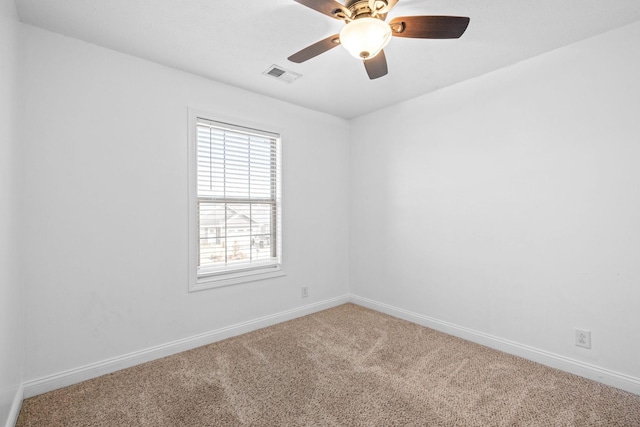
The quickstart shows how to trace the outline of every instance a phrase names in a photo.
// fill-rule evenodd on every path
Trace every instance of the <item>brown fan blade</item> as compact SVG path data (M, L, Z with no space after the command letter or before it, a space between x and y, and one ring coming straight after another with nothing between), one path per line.
M465 32L470 20L468 17L445 16L409 16L395 18L388 23L392 29L392 35L398 37L438 39L447 39L458 38Z
M294 0L297 2L319 12L336 19L344 19L344 17L351 17L351 11L343 5L333 0Z
M376 79L385 75L388 73L386 58L384 54L384 51L380 51L376 56L370 59L363 61L365 68L370 79Z
M306 61L337 46L340 45L339 34L335 34L311 45L290 56L288 59L289 60L296 63L301 63Z

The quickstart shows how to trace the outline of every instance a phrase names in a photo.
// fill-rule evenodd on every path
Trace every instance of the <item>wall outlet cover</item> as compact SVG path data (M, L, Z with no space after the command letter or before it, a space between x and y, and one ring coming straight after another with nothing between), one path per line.
M591 348L591 331L582 329L575 328L575 345L581 347L589 349Z

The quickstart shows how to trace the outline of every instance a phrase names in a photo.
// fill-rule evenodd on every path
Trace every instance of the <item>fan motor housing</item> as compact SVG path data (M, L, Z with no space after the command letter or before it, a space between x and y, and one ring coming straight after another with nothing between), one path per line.
M351 11L352 15L351 19L354 20L363 17L368 17L372 15L372 10L370 9L368 0L352 0L347 2L345 6Z

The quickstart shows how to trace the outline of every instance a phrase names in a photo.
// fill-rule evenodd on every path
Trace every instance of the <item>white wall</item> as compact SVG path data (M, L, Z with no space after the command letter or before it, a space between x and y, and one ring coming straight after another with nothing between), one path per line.
M639 267L634 256L639 250L640 171L635 167L639 152L640 55L632 42L640 37L640 23L610 33L355 120L351 123L24 25L22 35L20 186L14 185L16 170L14 114L16 66L0 69L1 156L2 168L0 227L2 242L11 242L15 222L15 195L20 190L24 307L15 280L16 246L2 243L1 315L0 416L5 414L19 382L19 310L26 311L24 378L28 381L345 294L349 289L357 295L639 378L639 346L627 338L638 334ZM187 106L284 130L284 237L287 277L187 294ZM17 50L12 14L0 37L1 62L14 63ZM592 329L593 350L573 347L573 327ZM301 300L299 286L310 286L310 299Z
M1 0L0 5L0 425L5 425L11 414L12 406L19 391L21 380L20 368L21 352L21 303L16 264L18 260L14 231L17 225L17 183L17 109L19 25L14 5L12 0Z
M353 294L445 322L639 379L640 289L640 81L640 22L352 121L350 286ZM575 327L591 329L593 345L591 351L573 346Z
M27 348L25 380L31 380L297 307L345 295L348 289L348 125L345 121L31 27L25 27L24 115L21 128L25 159L24 220L28 227L22 236L26 249L24 262ZM193 293L187 293L187 110L188 106L248 122L278 127L283 133L283 200L285 277ZM309 286L309 298L302 301L299 287Z

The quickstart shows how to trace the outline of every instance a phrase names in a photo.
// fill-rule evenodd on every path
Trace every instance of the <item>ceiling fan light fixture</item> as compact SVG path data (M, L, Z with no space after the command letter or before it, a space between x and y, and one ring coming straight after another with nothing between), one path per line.
M355 20L344 26L340 33L340 42L352 56L363 60L375 57L389 42L391 38L391 29L389 25L380 19L368 17L364 17Z

